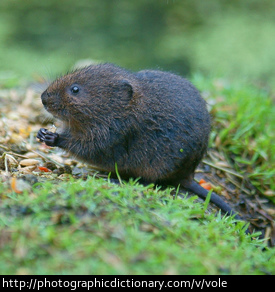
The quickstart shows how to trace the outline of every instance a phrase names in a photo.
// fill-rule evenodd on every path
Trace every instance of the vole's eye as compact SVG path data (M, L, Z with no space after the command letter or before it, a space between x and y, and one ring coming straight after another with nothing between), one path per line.
M78 93L79 91L80 90L78 86L74 85L71 87L71 92L74 94Z

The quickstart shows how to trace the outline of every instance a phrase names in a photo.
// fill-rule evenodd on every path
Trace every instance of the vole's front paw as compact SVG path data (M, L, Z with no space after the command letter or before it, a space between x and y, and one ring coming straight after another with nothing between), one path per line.
M47 129L42 128L38 131L37 138L41 141L39 142L44 142L46 133L47 133Z
M56 133L51 132L44 128L41 128L38 132L37 137L40 141L41 142L46 142L44 143L48 146L57 146L57 142L59 137L60 136Z

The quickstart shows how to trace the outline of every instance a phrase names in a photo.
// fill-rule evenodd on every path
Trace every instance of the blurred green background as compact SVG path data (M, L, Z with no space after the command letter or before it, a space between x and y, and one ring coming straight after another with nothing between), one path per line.
M269 0L151 0L140 0L136 1L122 0L44 0L0 0L0 80L22 78L30 80L35 76L42 76L48 80L72 67L80 59L113 62L121 66L136 70L147 68L170 70L185 76L199 72L205 75L218 76L235 79L245 78L271 88L275 88L275 0Z

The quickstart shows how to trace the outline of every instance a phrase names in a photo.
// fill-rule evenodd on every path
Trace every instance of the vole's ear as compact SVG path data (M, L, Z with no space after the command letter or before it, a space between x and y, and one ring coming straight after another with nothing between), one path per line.
M119 90L122 94L124 96L126 95L130 100L133 96L134 92L133 88L131 84L128 80L124 79L120 80L119 81Z

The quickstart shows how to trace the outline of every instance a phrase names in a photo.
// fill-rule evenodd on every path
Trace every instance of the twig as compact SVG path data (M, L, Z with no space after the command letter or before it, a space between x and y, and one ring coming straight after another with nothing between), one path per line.
M233 184L238 188L247 194L250 195L251 193L244 188L238 183L229 177L227 177L227 180Z
M18 163L15 158L11 155L6 153L3 154L5 158L4 157L5 171L8 176L9 171L8 166L8 158L12 160L17 164L18 164Z
M24 155L18 154L10 151L5 153L13 156L16 156L22 158L27 159L28 157Z
M11 150L7 147L1 144L0 143L0 148L2 148L7 151Z
M62 167L65 165L63 164L58 162L44 154L37 150L35 151L36 150L31 150L32 152L40 156L45 159L50 161L54 163L60 167Z
M242 175L235 172L231 170L226 169L222 167L217 166L207 161L203 160L202 162L205 164L217 169L218 169L233 175L242 179L244 179L244 177Z

